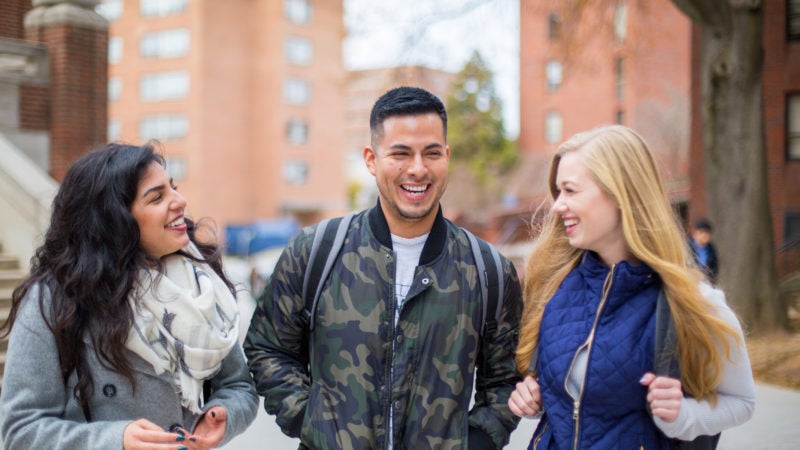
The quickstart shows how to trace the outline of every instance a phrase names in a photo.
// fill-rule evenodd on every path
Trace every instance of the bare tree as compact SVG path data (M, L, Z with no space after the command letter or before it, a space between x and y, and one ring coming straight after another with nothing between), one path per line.
M773 235L768 195L762 93L764 11L762 0L672 0L674 4L699 26L700 78L702 132L708 213L715 226L715 236L721 261L719 281L732 304L750 326L760 330L785 329L788 325L787 310L780 298L774 262Z

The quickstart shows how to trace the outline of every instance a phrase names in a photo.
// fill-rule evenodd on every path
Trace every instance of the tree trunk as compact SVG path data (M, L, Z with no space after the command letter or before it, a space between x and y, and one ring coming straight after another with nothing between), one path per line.
M700 45L701 63L700 67L704 157L708 211L715 228L714 237L720 260L719 283L725 292L729 303L751 329L762 330L785 329L788 324L787 310L780 299L774 263L773 236L766 176L766 161L762 85L763 55L763 6L761 0L673 0L701 29Z

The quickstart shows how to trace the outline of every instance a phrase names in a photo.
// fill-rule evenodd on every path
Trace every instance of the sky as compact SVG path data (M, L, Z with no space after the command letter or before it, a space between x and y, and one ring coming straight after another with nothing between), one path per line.
M496 92L503 102L504 122L508 137L516 138L519 127L519 0L344 0L346 36L343 51L345 69L351 70L367 69L407 65L420 65L452 72L460 71L474 50L478 50L494 74Z

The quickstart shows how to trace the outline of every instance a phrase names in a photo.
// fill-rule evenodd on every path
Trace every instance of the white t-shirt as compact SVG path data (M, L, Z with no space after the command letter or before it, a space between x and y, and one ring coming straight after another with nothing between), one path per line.
M413 238L403 238L393 234L391 235L394 252L397 254L397 262L395 278L396 318L402 305L413 282L415 270L418 264L423 248L429 234L427 233L421 236Z

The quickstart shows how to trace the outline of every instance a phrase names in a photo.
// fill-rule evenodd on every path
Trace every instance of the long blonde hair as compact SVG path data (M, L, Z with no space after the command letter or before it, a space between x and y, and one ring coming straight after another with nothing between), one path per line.
M716 402L716 390L722 374L723 355L730 357L730 342L739 342L737 331L715 314L713 305L700 294L699 285L702 275L693 261L680 223L668 201L656 163L644 140L632 129L612 124L576 134L558 148L550 166L549 187L552 198L557 198L556 176L561 156L571 152L580 152L584 166L595 178L600 187L619 204L624 239L631 253L658 273L675 323L678 341L677 347L684 391L693 396ZM545 304L553 295L567 274L576 267L583 251L569 245L563 223L557 214L550 211L545 216L525 267L524 308L516 359L520 372L527 374L530 361L538 341L539 328Z

